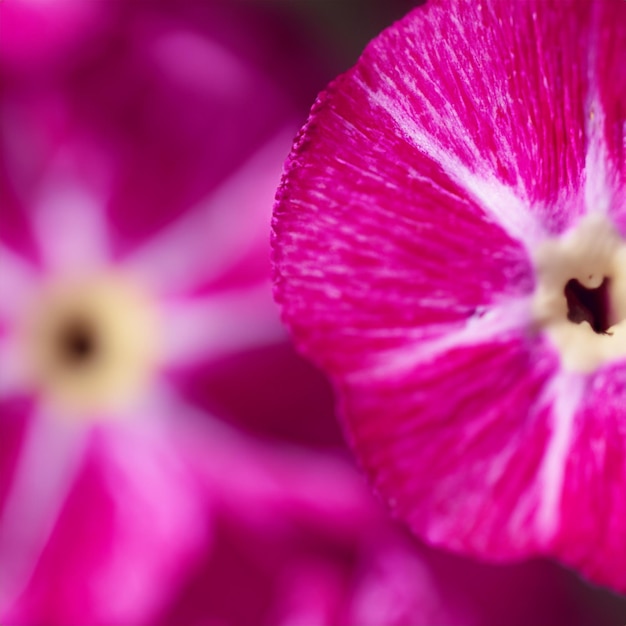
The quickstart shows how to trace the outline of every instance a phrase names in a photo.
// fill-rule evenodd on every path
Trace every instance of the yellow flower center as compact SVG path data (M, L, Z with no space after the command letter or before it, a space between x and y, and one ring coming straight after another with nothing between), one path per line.
M147 382L155 364L155 346L157 335L157 324L154 306L137 287L114 273L52 283L41 295L26 318L23 331L29 376L34 384L47 398L71 414L115 410L136 398Z
M534 257L537 276L537 285L533 299L533 314L538 325L546 330L558 350L564 367L572 371L591 372L604 364L626 357L626 245L607 217L599 215L587 215L572 229L562 236L545 241L538 249Z

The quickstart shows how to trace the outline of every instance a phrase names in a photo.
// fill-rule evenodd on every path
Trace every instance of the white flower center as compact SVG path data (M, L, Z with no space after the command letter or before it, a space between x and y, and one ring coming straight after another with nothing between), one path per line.
M604 364L626 357L626 245L607 217L599 215L587 215L572 229L563 235L543 242L533 257L538 278L533 300L533 314L538 325L546 330L559 352L564 368L575 371L590 372Z
M107 274L76 280L60 281L51 285L41 295L26 318L22 333L27 359L28 374L36 388L49 400L71 413L115 410L135 398L144 386L155 364L155 346L157 335L157 326L154 306L137 287L117 275Z

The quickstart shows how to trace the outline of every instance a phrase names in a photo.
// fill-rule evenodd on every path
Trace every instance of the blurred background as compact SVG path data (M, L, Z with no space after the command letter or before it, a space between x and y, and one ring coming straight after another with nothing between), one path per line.
M319 90L355 62L366 42L416 4L403 0L0 0L0 623L42 625L124 624L195 625L479 626L624 624L626 600L594 587L556 564L541 560L505 566L475 562L425 546L388 518L355 467L334 413L332 388L320 373L295 354L271 298L269 244L272 203L285 157Z

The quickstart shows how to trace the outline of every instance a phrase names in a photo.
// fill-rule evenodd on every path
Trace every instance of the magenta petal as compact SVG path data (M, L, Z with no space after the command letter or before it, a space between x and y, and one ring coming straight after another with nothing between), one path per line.
M14 72L36 71L60 62L67 54L76 54L80 45L86 38L86 34L92 35L96 24L102 19L100 3L77 0L55 0L43 2L36 0L12 0L1 7L2 35L0 42L0 63Z
M485 220L478 205L432 161L420 154L400 135L386 130L387 121L380 121L378 111L369 104L368 96L349 83L349 74L322 96L290 159L288 174L280 191L274 219L274 261L276 269L276 295L283 308L283 314L303 347L332 370L355 368L370 351L401 346L423 328L426 335L439 334L501 298L525 294L533 288L528 253L496 225ZM356 133L352 127L356 122L360 130Z
M280 177L280 167L293 133L293 129L290 125L283 128L265 144L255 151L215 189L171 224L123 259L126 269L137 274L159 295L166 296L189 294L203 287L219 285L219 280L245 258L249 256L264 280L269 274L269 265L267 261L267 233L271 217L271 206L275 189ZM264 255L259 260L259 251Z
M622 2L593 2L594 30L590 53L591 67L593 78L590 95L591 139L587 159L588 195L600 210L607 210L616 222L623 237L626 233L626 161L624 157L624 119L623 96L626 89L626 77L622 69L626 63L626 6Z
M2 149L0 153L0 202L2 206L2 227L0 231L0 244L8 247L12 250L31 260L37 260L37 248L33 231L28 219L26 204L18 191L15 178L19 179L23 178L23 172L19 172L17 176L15 171L9 171L9 164L5 160ZM31 187L33 181L27 179L26 181L20 180L23 186ZM2 125L3 121L0 117L0 131L5 135ZM0 137L0 147L5 148L1 144L7 137Z
M173 373L174 377L185 397L209 412L241 429L260 437L304 445L308 447L343 448L342 437L334 412L332 392L327 380L306 361L297 355L291 345L286 341L261 347L251 346L247 349Z
M455 348L396 373L387 371L379 378L363 377L344 391L343 409L352 438L363 463L378 489L390 499L392 508L420 534L434 542L479 555L487 554L494 558L517 557L543 548L540 532L520 532L520 528L530 529L541 503L541 488L537 481L549 435L546 423L548 411L541 403L545 382L556 368L556 360L543 358L541 346L532 346L525 337L507 336L487 342Z
M24 440L28 422L28 417L32 412L32 401L22 398L2 399L0 403L0 411L2 415L0 422L0 519L3 515L7 495L10 491L11 483L18 464L20 448Z
M116 4L112 7L110 21L102 35L91 43L91 53L77 58L67 71L56 79L62 89L64 110L74 131L89 138L111 162L111 190L108 209L116 234L116 250L122 256L171 223L214 191L244 163L251 153L271 138L293 112L293 103L258 63L267 57L273 44L256 25L252 29L241 12L220 2L168 1L163 2ZM249 115L250 102L255 102L255 115ZM280 57L275 53L275 61L280 66Z
M623 531L623 521L626 517L626 502L622 496L626 475L624 460L626 453L626 426L624 422L624 399L626 392L626 367L622 364L598 372L589 383L584 399L573 423L564 471L563 492L559 502L561 518L566 520L557 539L558 549L567 555L568 564L587 571L594 580L622 589L626 589L626 537ZM591 536L596 537L592 544L587 538Z
M365 91L383 119L387 118L392 128L414 142L418 151L434 158L438 163L460 166L463 170L450 173L456 177L463 177L465 168L485 181L494 179L511 188L548 230L558 229L572 218L571 206L566 207L558 200L578 194L585 161L585 141L588 52L592 2L534 0L507 7L497 2L455 3L429 2L427 8L409 16L375 40L368 48L348 79L354 92ZM546 201L555 202L559 210L546 211Z
M19 318L25 304L27 304L32 295L39 276L34 267L22 258L0 243L0 265L3 269L0 273L0 327L14 325Z

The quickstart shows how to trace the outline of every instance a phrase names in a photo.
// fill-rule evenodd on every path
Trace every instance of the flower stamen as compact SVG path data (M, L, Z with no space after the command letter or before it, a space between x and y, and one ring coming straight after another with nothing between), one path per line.
M582 219L574 228L561 236L545 241L536 252L534 260L537 272L537 283L533 300L533 314L538 326L546 331L558 350L564 367L572 371L591 372L604 364L626 357L626 244L606 216L591 214Z
M577 324L587 321L594 331L599 334L611 334L608 328L612 325L609 321L610 315L610 299L609 278L604 278L602 284L594 289L588 289L575 279L568 280L564 291L568 307L567 319Z

